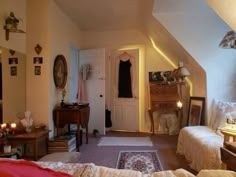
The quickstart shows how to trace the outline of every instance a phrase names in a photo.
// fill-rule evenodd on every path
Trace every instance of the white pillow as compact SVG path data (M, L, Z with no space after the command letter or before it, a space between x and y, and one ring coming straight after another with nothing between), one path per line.
M236 111L236 103L234 102L229 102L218 100L213 100L214 102L212 108L213 109L214 109L212 113L211 120L211 121L210 125L213 130L217 130L220 127L224 126L224 124L226 121L226 115L227 113Z

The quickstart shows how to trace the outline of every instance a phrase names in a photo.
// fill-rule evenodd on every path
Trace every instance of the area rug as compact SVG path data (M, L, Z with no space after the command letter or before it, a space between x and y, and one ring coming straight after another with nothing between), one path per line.
M150 174L154 172L161 171L163 170L158 156L157 151L153 150L147 150L142 151L120 151L118 158L116 169L129 169L139 171L143 173L144 174Z
M98 144L96 145L101 146L151 146L153 145L151 140L150 137L101 137L101 138Z

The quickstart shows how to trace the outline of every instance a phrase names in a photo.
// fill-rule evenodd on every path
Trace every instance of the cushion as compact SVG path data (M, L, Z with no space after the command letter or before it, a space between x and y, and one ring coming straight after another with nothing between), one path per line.
M217 130L220 127L224 126L225 123L227 118L226 115L227 113L236 111L236 103L234 102L228 102L220 100L215 100L214 98L212 105L212 112L210 120L210 126L213 130Z
M236 176L236 172L231 171L227 170L202 170L198 173L197 177L234 177Z
M56 162L71 163L77 163L79 162L80 154L79 152L58 152L50 154L49 154L45 156L38 160L39 161L45 161L43 162L47 161Z

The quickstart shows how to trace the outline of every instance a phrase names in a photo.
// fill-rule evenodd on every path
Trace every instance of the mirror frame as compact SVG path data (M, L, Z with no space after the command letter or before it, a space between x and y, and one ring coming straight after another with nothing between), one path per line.
M67 79L67 73L68 75L67 68L67 63L65 57L62 55L57 55L54 62L53 71L54 82L57 89L58 88L63 89L65 87Z

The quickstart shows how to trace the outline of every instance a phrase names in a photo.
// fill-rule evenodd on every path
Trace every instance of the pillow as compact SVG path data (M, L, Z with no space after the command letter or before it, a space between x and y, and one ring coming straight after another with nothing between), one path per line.
M233 112L236 111L236 102L229 102L218 100L213 99L212 106L212 112L210 122L210 126L213 130L217 130L220 126L224 126L224 124L226 120L225 114L229 112Z
M45 156L38 160L38 161L42 161L46 162L44 161L56 162L71 163L78 163L79 161L80 156L80 152L58 152L50 154L49 154Z
M197 177L234 177L236 176L236 172L231 171L227 170L202 170L198 173Z

